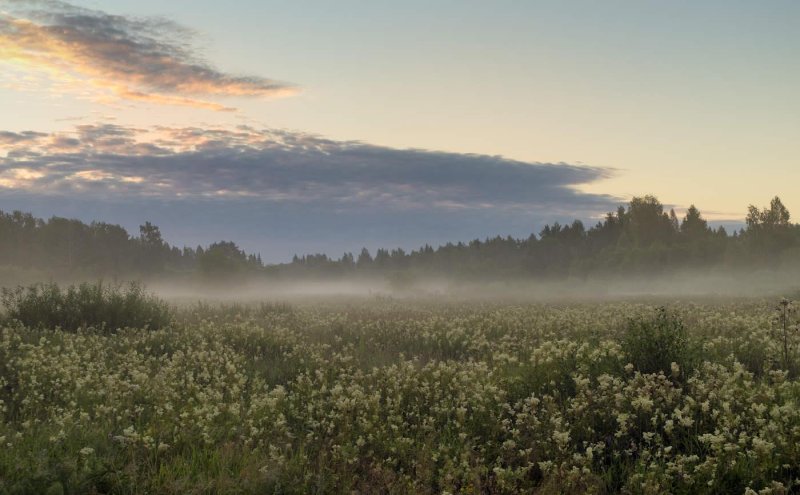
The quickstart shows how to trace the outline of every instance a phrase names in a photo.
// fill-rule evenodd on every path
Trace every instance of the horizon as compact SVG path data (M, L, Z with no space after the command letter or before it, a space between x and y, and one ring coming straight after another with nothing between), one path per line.
M262 252L249 250L234 239L219 239L205 244L199 243L194 244L183 242L176 242L168 238L157 223L148 221L144 222L157 228L168 246L182 249L187 248L195 249L200 248L206 249L216 243L232 242L246 254L256 256L267 266L276 266L289 264L304 258L322 255L327 256L331 260L341 260L344 255L357 256L364 248L372 257L380 250L391 252L398 249L403 250L409 255L429 247L435 250L448 246L466 245L474 241L487 242L494 239L506 239L510 238L518 242L523 242L531 237L541 239L541 231L532 231L524 235L516 236L510 234L479 237L468 239L453 239L438 243L425 242L416 246L399 245L395 246L380 245L374 246L368 246L364 245L352 250L346 250L339 253L326 251L294 253L290 255L289 259L274 259L264 256ZM136 232L145 225L129 226L90 218L86 219L56 215L51 215L47 217L38 216L33 212L18 210L6 210L0 209L0 214L11 214L17 212L24 214L31 214L34 218L47 222L56 219L76 220L86 225L97 223L104 223L121 227L126 231L130 239L136 239ZM722 227L727 237L744 232L747 225L745 221L736 222L714 221L707 221L708 228L716 232ZM602 222L593 224L577 218L563 222L557 220L543 224L544 228L569 226L575 222L580 222L588 232L598 227ZM606 213L613 214L613 210ZM624 208L625 204L618 205Z

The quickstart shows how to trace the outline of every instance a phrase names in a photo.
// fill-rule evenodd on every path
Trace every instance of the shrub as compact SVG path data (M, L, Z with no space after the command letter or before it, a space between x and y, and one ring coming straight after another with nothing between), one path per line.
M129 327L157 329L169 324L171 317L170 308L164 301L149 293L139 283L131 283L126 286L98 283L84 283L63 288L54 283L32 285L27 287L3 288L0 294L0 301L5 308L7 320L16 320L29 327L60 329L70 331L90 327L115 329Z
M678 364L679 368L678 373L687 373L691 367L691 357L690 348L685 327L681 319L675 315L669 313L664 307L659 307L653 317L641 317L628 319L625 335L622 340L622 348L630 363L634 365L635 369L643 373L656 373L660 371L669 376L676 374L672 368L672 363Z

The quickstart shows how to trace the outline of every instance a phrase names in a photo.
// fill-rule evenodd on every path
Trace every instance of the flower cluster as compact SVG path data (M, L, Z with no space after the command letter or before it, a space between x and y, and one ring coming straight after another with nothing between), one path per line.
M630 364L621 346L626 321L652 313L651 306L627 303L560 306L402 302L384 301L313 306L203 309L160 331L128 329L112 334L89 330L67 333L18 327L0 329L0 492L44 492L55 484L70 492L272 492L515 493L539 490L543 493L788 493L800 487L800 383L783 365L781 344L773 339L768 306L756 303L687 304L676 307L689 331L696 357L691 367L676 363L657 373L643 373Z

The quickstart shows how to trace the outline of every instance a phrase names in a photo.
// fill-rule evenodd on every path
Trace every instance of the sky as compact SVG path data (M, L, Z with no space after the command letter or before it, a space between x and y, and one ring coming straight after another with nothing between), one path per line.
M800 63L800 4L794 0L620 1L363 1L171 0L37 1L0 0L0 209L120 223L133 231L147 219L160 226L168 242L194 246L226 238L270 261L286 261L295 253L356 251L362 247L411 247L499 235L527 236L549 222L580 218L589 224L635 195L653 194L678 212L695 203L709 220L730 225L742 221L748 204L765 205L778 194L791 211L800 211Z

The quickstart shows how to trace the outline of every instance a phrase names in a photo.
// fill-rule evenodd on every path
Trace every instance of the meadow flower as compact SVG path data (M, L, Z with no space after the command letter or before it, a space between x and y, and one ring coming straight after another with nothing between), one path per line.
M257 323L244 310L238 322L218 316L188 326L154 331L126 330L111 334L41 334L34 330L0 330L0 361L5 367L1 379L18 385L11 407L15 416L0 418L0 443L14 441L0 457L0 471L14 461L33 471L25 450L53 438L99 438L112 446L81 457L114 455L142 470L132 474L139 489L157 493L189 446L200 455L213 457L264 482L276 483L291 479L298 491L313 491L315 475L323 464L341 484L354 478L394 484L399 493L435 480L443 490L481 491L482 473L492 473L507 492L534 492L545 484L579 491L603 478L603 470L615 466L625 486L688 493L709 482L709 492L719 492L725 470L738 469L743 479L769 480L800 461L791 446L800 442L800 412L796 406L796 378L769 368L770 341L767 328L754 311L721 311L716 306L686 308L706 349L695 371L675 364L660 374L640 374L625 358L616 339L617 325L627 317L650 311L646 306L627 303L556 309L548 306L431 308L419 312L398 306L384 311L309 307L288 317L272 315ZM155 452L170 452L158 458L164 478L139 459ZM758 489L774 486L765 481L750 484Z

